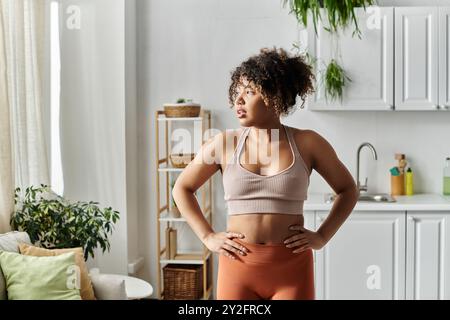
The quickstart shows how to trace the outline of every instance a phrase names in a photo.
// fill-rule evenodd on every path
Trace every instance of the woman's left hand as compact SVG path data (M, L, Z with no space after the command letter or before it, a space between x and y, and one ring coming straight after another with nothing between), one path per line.
M289 227L289 230L295 231L296 230L301 232L289 237L284 242L288 248L295 248L294 253L299 253L310 248L315 250L319 250L327 243L323 237L320 233L306 229L300 225L293 225Z

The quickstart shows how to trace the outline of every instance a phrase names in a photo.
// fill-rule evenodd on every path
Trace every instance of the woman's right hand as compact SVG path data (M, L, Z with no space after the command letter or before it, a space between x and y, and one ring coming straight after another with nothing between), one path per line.
M240 233L233 232L227 231L229 232L219 232L215 233L213 232L206 236L203 242L208 249L213 252L225 255L231 259L237 259L233 254L246 255L249 250L231 239L235 238L239 238L241 239L245 237L244 235Z

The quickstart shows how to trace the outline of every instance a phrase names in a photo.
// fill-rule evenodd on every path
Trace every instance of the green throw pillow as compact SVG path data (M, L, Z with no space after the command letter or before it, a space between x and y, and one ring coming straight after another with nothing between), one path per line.
M71 252L55 256L42 257L28 256L0 250L0 266L3 272L5 279L8 297L9 300L81 300L77 277L79 276L75 262L75 253Z

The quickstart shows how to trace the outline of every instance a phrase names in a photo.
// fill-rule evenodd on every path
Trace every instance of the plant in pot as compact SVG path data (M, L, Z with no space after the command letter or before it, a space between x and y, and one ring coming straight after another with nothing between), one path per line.
M192 99L178 98L175 103L168 103L164 104L164 112L167 117L198 117L201 109L201 105L197 103L194 103Z
M317 35L317 22L322 19L321 12L326 14L328 27L324 27L324 29L330 32L336 32L340 28L345 28L353 23L355 28L352 34L354 36L355 34L361 37L361 32L359 28L355 12L355 8L362 7L365 11L367 6L375 4L377 0L348 0L344 1L328 0L321 0L317 1L313 0L283 0L283 6L284 8L289 1L291 11L289 13L294 13L298 21L306 27L308 22L308 16L311 16L315 32Z
M357 21L355 11L355 7L363 7L365 11L367 5L371 5L376 1L370 0L344 1L331 1L327 0L319 1L297 0L290 0L291 9L290 13L294 12L299 22L306 26L308 21L308 14L312 17L313 22L316 35L317 35L317 21L321 20L321 11L327 14L329 27L324 27L324 29L331 33L330 41L332 47L334 47L330 61L326 64L322 62L325 66L322 70L316 70L322 74L321 78L326 100L339 100L342 104L344 86L351 80L344 69L338 62L339 51L339 36L338 27L346 28L352 20L355 25L355 30L352 35L356 32L360 38L360 32ZM313 57L306 51L305 56L307 63L313 65L317 65L317 58ZM293 43L293 47L299 53L301 52L300 47L300 43ZM283 6L285 6L288 0L283 0Z
M14 230L27 232L33 244L49 249L83 247L85 261L89 256L94 257L94 249L100 246L103 252L110 249L109 236L112 232L115 224L119 219L119 212L112 209L111 207L100 209L97 202L71 202L56 194L48 186L42 184L38 187L31 186L26 188L24 196L19 187L15 189L15 209L10 221L11 225Z

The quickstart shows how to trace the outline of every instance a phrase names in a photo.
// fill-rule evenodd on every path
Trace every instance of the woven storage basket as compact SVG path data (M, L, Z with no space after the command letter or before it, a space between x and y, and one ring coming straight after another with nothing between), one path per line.
M180 154L170 154L170 160L173 166L177 168L183 168L187 166L195 157L195 153L188 153L184 154L182 153Z
M192 103L177 103L175 104L164 104L164 110L165 116L170 118L175 117L197 117L199 116L201 107L200 104Z
M186 299L191 300L199 299L202 297L203 285L203 279L202 275L203 267L202 265L194 265L188 264L184 265L174 264L168 264L163 268L164 284L164 300L182 300Z

